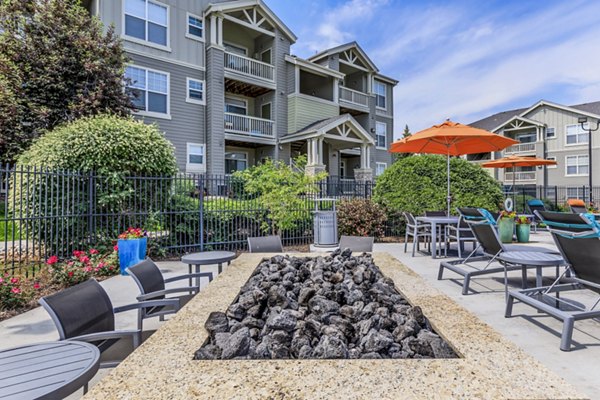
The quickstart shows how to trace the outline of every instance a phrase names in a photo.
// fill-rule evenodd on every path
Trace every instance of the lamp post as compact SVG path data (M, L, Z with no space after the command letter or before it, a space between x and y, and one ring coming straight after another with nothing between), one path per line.
M588 117L579 117L577 122L581 125L582 129L588 132L588 165L589 187L589 200L591 204L593 201L593 193L592 186L593 182L592 175L592 132L597 131L600 127L600 120L596 120L596 127L592 130L588 122ZM585 125L585 124L587 124L587 129Z

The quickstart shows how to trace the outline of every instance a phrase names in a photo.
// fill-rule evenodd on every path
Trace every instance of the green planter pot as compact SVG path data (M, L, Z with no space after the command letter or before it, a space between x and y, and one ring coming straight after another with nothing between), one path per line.
M515 228L515 223L514 219L510 218L501 218L498 222L498 230L501 242L504 243L512 243L514 230Z
M516 225L516 234L518 242L522 243L526 243L529 242L530 232L530 225L528 224L520 224Z

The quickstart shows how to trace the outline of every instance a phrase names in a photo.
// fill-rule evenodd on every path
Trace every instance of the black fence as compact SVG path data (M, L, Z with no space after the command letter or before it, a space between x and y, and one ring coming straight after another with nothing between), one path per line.
M505 198L510 198L514 199L514 205L517 212L527 212L527 201L533 199L539 199L543 201L549 209L559 211L568 211L567 200L572 199L580 199L589 205L590 197L590 186L557 186L551 185L545 186L525 185L517 186L504 186L504 192ZM592 200L597 208L600 204L596 204L600 201L600 187L592 187Z
M158 258L173 258L189 252L218 249L238 250L246 248L246 237L273 233L267 210L261 205L256 197L245 192L243 184L229 176L184 175L159 177L142 176L124 177L117 175L99 175L69 171L32 168L18 169L0 166L0 273L6 272L32 274L51 256L67 257L75 250L86 250L91 247L112 248L119 234L129 227L143 227L149 234L149 255ZM313 214L316 198L348 199L357 197L370 198L373 187L372 183L331 177L317 185L315 192L300 195L297 208L287 210L294 222L293 227L280 232L285 246L305 245L311 243L313 238ZM391 226L388 233L395 232Z

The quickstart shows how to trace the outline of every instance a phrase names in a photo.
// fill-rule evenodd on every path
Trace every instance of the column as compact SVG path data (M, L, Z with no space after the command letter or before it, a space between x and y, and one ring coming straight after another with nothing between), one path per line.
M218 18L218 45L222 47L223 45L223 17L220 15Z
M311 165L313 164L312 151L312 139L308 139L307 142L307 165Z
M217 40L217 19L216 17L213 13L210 18L210 40L211 44L215 45L218 43Z
M318 141L318 151L317 164L319 165L323 165L323 144L324 138L319 138Z

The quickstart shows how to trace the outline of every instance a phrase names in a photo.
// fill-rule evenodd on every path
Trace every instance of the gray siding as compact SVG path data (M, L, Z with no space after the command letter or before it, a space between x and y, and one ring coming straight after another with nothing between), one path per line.
M280 32L276 32L276 36L273 45L273 59L275 67L275 71L277 87L273 95L273 117L276 122L275 126L277 133L277 138L280 138L288 133L288 99L286 91L287 90L288 64L285 60L285 55L289 55L291 43ZM279 146L275 146L274 153L274 158L279 158Z
M377 116L378 115L393 118L393 109L394 105L393 98L393 86L385 82L381 81L378 81L384 83L386 86L386 109L384 110L380 109L376 109Z
M375 162L385 162L389 166L391 165L392 157L391 153L386 150L381 150L374 148L372 156L372 167L375 171ZM376 121L386 123L387 127L387 133L386 144L388 149L393 140L393 120L394 119L380 116L377 116Z
M224 149L225 145L224 138L224 82L223 78L224 74L224 51L218 48L214 47L207 50L207 90L209 94L207 105L207 122L206 126L207 134L207 165L209 174L224 174L225 170L224 165Z
M205 79L204 72L199 70L185 67L134 54L129 54L133 64L139 66L169 73L170 96L169 101L171 120L142 116L136 117L148 123L156 123L162 131L166 132L166 138L174 143L178 165L181 171L185 171L187 143L205 143L205 106L186 102L187 77L201 80Z

